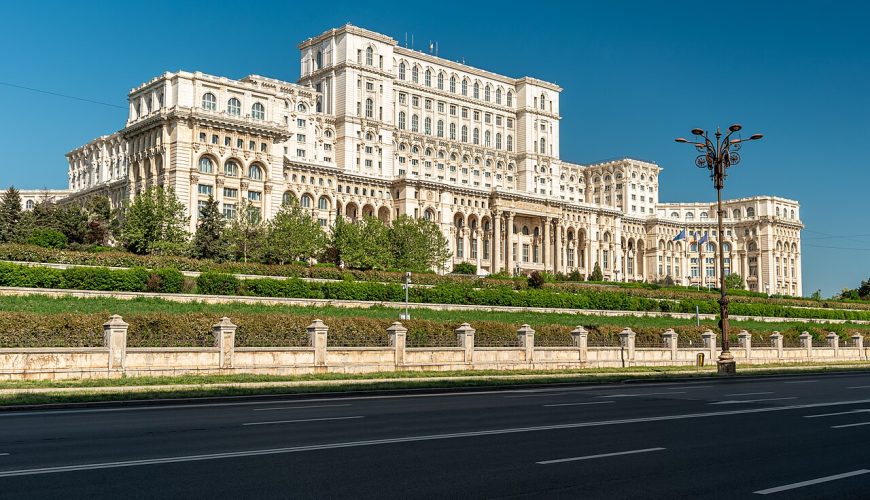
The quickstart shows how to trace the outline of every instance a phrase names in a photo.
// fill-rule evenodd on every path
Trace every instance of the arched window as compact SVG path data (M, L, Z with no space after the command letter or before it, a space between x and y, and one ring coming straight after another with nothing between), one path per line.
M312 204L312 200L313 201L311 196L307 194L303 194L301 198L301 206L304 208L311 208Z
M730 253L731 251L731 245L728 243L723 243L723 252L726 253Z
M732 217L735 219L740 219L741 217L741 211L739 208L733 210Z
M413 114L411 120L411 131L414 132L418 132L419 128L419 118L417 114Z
M437 87L440 91L444 89L444 74L440 72L439 73L437 77Z
M424 134L429 135L433 134L432 133L431 127L432 123L431 118L427 117L424 120Z
M224 169L224 175L233 177L238 176L239 168L236 162L232 160L228 160L225 164Z
M491 98L491 90L489 86L490 85L487 85L484 90L484 100L488 102Z
M694 220L694 216L693 212L687 212L685 216L686 220Z
M296 198L294 194L290 191L285 191L282 198L282 203L285 204L292 204L292 203L296 202Z
M507 135L506 140L506 147L507 151L511 151L513 150L513 146L512 135Z
M250 165L248 172L248 177L252 180L262 180L263 176L263 170L259 166L255 165Z
M252 107L252 118L256 120L265 120L265 109L262 103L254 103Z
M754 207L747 207L746 212L747 217L755 217L755 211Z
M216 111L216 99L215 95L209 92L204 94L202 98L202 109L210 111Z
M495 94L495 100L497 104L501 104L501 97L502 93L501 88L497 88Z
M672 212L671 214L671 218L679 219L679 213L677 212Z
M791 219L795 219L795 211L792 209L790 212L790 217Z
M479 98L479 84L475 82L473 86L473 97L475 98Z
M429 87L431 87L431 72L428 68L425 72L424 77L424 84Z
M440 137L444 137L444 124L443 120L438 120L437 125L437 136Z
M372 47L367 47L366 50L366 64L370 66L373 65L373 51Z
M405 64L406 63L402 62L399 64L398 75L399 79L401 80L405 80L406 76L406 69Z
M468 94L468 81L465 79L463 79L462 84L461 90L461 94L464 96L467 96Z
M406 116L404 111L400 111L398 117L398 128L403 131L406 127Z
M304 112L306 111L306 107L305 104L301 103L299 103L297 107L298 112Z
M529 234L529 230L528 226L523 226L521 231L523 235L528 236Z
M510 107L511 105L512 107L512 102L513 98L511 90L507 92L506 101L506 105Z
M27 200L25 205L27 210L31 210L34 208L35 204L33 200Z
M450 123L449 128L449 137L452 141L456 139L456 124L454 123Z
M365 107L366 118L372 118L373 116L373 102L371 98L367 98L366 100Z
M753 252L757 251L758 249L757 244L754 242L750 242L748 246L748 251Z
M434 211L431 209L427 209L424 213L424 219L428 221L433 221L435 217Z
M318 209L323 210L329 210L330 202L329 204L329 199L325 196L321 196L318 201Z
M468 142L468 131L467 126L463 125L461 131L461 141L464 142Z
M227 107L227 114L234 116L239 116L241 111L241 102L236 98L234 97L228 100Z
M479 142L480 137L479 136L479 129L475 127L473 130L473 143L477 145Z
M545 94L542 94L540 100L540 108L541 110L545 110L545 104L546 98Z
M214 170L214 163L211 158L206 156L202 156L199 161L199 171L202 173L206 173L211 174Z
M546 140L545 138L541 138L540 141L540 153L542 154L546 154Z
M491 135L490 131L485 131L484 136L484 146L487 147L491 147Z
M502 147L502 137L501 133L496 133L495 140L495 145L496 149L501 149Z
M418 83L419 79L419 73L418 66L414 65L412 68L412 80L414 83Z
M700 215L700 220L704 221L709 219L709 214L706 212L701 212Z

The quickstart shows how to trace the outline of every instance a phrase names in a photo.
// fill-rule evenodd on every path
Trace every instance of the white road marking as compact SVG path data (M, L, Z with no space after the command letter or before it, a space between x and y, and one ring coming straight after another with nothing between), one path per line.
M317 408L342 407L352 406L349 404L332 404L330 405L318 405L296 406L285 407L269 408L258 408L252 410L254 411L262 411L285 410Z
M533 394L512 395L504 396L506 398L520 398L539 397L560 396L568 394L566 393L537 393Z
M707 404L713 405L736 404L741 404L763 402L768 401L787 400L798 399L795 397L781 397L777 398L765 398L746 400L731 400L712 402Z
M691 389L701 388L705 388L714 387L711 385L697 385L693 386L687 386L681 387L669 388L669 390Z
M300 423L310 422L342 420L357 419L365 418L364 416L348 416L344 417L330 417L324 418L302 419L288 420L244 423L241 425L246 426L272 425L275 424Z
M0 453L0 456L8 456L11 454L7 453Z
M865 412L870 412L870 409L859 409L850 411L821 414L809 415L805 415L804 418L814 418L834 416L850 414Z
M643 453L665 450L667 448L659 447L651 448L627 451L609 453L594 455L568 458L551 460L536 462L537 464L544 465L567 462L586 460L600 458Z
M870 388L870 385L865 385L863 386L853 386L847 388L849 389L859 389Z
M836 429L854 427L859 426L870 425L870 422L862 422L858 423L846 424L841 425L831 426L832 429Z
M602 395L596 397L603 398L631 397L637 397L657 395L685 394L685 392L680 392L674 391L676 392L654 392L650 393L630 394L624 394Z
M97 463L41 468L0 471L0 478L88 470L117 468L146 465L186 462L282 454L301 452L415 442L544 431L651 422L667 421L783 411L870 403L870 399L855 400L772 407L660 416L617 420L584 422L541 426L512 428L445 434L424 435L361 441L356 441L304 446L197 455L169 457L152 459Z
M765 391L767 392L756 392L738 393L724 394L724 396L741 396L760 395L773 394L773 392L769 391Z
M548 404L542 405L545 407L552 407L573 406L584 405L607 404L615 402L613 401L596 401L594 402L584 402L568 403L552 404Z
M786 381L783 383L787 384L791 384L810 383L814 383L819 381L817 380L800 380L798 381Z
M781 486L757 491L753 492L756 494L765 495L799 488L832 481L860 475L870 472L868 469L862 469L854 471L820 478L819 478Z

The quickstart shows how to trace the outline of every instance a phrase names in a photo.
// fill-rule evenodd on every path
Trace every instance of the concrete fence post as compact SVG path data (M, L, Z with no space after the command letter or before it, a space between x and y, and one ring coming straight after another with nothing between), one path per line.
M812 336L807 331L803 331L799 336L801 347L806 350L807 358L812 358Z
M575 329L570 332L574 346L579 348L579 362L586 362L588 358L588 332L582 325L578 325Z
M326 372L327 342L328 326L323 323L321 319L316 319L307 327L307 331L309 342L309 346L314 348L314 364L316 372Z
M476 330L467 323L462 323L455 331L457 338L457 346L464 348L464 360L465 364L473 364L474 360L474 338Z
M771 342L773 347L777 349L777 358L782 360L783 356L783 337L781 333L775 330L770 336Z
M829 332L826 336L828 343L829 347L833 348L835 358L839 357L839 336L834 332Z
M704 364L710 364L715 363L717 358L716 353L716 337L717 337L716 333L709 329L701 334L704 344L705 348L709 349L709 362Z
M394 348L395 352L395 357L394 357L396 369L397 369L405 364L405 354L406 342L407 328L403 326L400 322L394 322L391 326L386 329L389 337L389 345Z
M865 356L863 341L863 335L856 333L852 333L851 337L854 347L858 348L859 359L863 359L867 356Z
M516 331L517 335L519 346L525 349L525 358L527 363L532 363L534 356L534 340L535 330L531 328L529 324L524 324Z
M746 330L741 330L738 334L738 340L739 344L744 350L746 359L750 359L752 353L751 334Z
M228 368L232 368L234 365L235 336L237 325L233 324L228 317L222 317L219 322L213 325L212 329L214 336L214 344L219 350L219 368L223 369Z
M621 353L623 367L629 365L635 360L635 339L636 333L627 327L619 333L622 355Z
M662 334L664 346L670 350L671 358L672 362L676 360L678 355L678 335L673 329L669 328L664 332Z
M108 363L108 369L124 371L126 366L126 356L128 325L120 315L112 315L107 322L103 324L104 332L104 346L109 350Z

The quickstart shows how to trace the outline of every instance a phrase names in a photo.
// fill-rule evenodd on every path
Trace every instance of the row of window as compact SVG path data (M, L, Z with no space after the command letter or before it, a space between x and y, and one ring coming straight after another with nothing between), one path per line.
M495 88L494 93L491 86L488 84L483 87L483 100L487 102L491 102L494 94L495 103L501 105L502 103L502 88ZM427 68L423 74L423 84L428 87L433 87L433 71ZM445 72L439 72L435 78L435 85L440 90L445 90ZM414 83L420 83L420 67L416 65L411 66L411 75L410 80ZM398 78L403 81L407 79L407 68L405 62L400 62L398 69ZM469 80L464 77L460 83L460 90L462 96L469 96ZM471 87L472 91L472 97L476 99L481 99L481 85L475 81ZM457 85L458 81L455 75L452 75L449 80L449 90L452 94L457 92ZM509 90L506 94L506 105L509 107L513 106L513 93ZM545 109L546 96L542 94L540 100L540 105L541 109Z
M492 148L503 149L502 139L502 135L499 131L495 135L495 141L494 146L492 140L492 133L488 130L483 133L483 146ZM411 132L420 132L419 115L413 114L411 118L410 129ZM401 110L398 117L398 126L399 130L408 130L405 112ZM435 135L442 138L445 137L444 121L439 119L436 124ZM432 135L432 119L428 117L424 119L423 128L424 135ZM459 141L469 143L469 131L467 126L463 125L460 130ZM471 143L477 145L481 144L480 129L476 127L472 130ZM457 140L457 127L455 123L449 123L448 136L450 140ZM506 135L504 144L506 151L513 151L513 140L512 135ZM545 148L545 139L541 138L541 148Z
M454 104L449 104L449 116L456 116L460 110L462 119L468 119L470 114L474 121L480 122L482 116L484 123L490 124L493 120L493 116L495 116L495 124L500 127L505 120L508 129L513 129L513 118L506 118L502 115L486 112L476 109L472 110L467 107L459 107ZM421 99L419 95L411 95L411 107L419 108ZM398 95L398 104L405 106L408 102L406 93L400 92ZM444 101L437 101L437 109L438 113L445 113L447 106ZM433 108L433 99L423 99L424 109L431 111ZM541 131L547 131L547 123L542 121L541 126Z
M215 173L215 162L210 156L202 156L199 161L199 172L207 174L211 174ZM224 164L223 174L233 178L239 176L241 170L238 162L234 160L227 160ZM264 179L264 168L257 164L253 164L248 167L247 178L254 180L260 181Z
M755 217L756 213L754 207L746 207L746 217ZM742 212L739 208L732 211L733 219L742 219ZM709 213L705 211L700 213L699 217L701 221L709 219ZM685 220L694 220L694 212L686 212L685 216ZM679 219L681 215L677 212L671 212L671 218Z

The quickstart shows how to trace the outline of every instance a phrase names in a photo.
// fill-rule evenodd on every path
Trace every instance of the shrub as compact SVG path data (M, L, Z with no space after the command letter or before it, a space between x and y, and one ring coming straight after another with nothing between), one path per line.
M477 271L477 265L467 262L459 262L454 265L453 272L455 274L476 275Z
M180 293L184 291L185 277L181 272L175 269L168 268L164 269L160 269L150 274L150 277L154 277L158 278L158 286L157 291L163 293Z
M237 295L240 289L240 283L238 279L232 275L214 272L204 272L197 279L197 292L201 294L212 295Z
M542 288L546 280L544 275L538 271L533 271L528 278L528 287L531 288L538 289Z
M50 228L41 228L33 231L27 240L28 244L34 245L45 248L58 249L62 249L66 247L68 243L68 239L64 233L58 230Z

